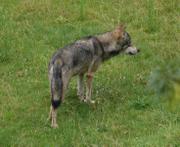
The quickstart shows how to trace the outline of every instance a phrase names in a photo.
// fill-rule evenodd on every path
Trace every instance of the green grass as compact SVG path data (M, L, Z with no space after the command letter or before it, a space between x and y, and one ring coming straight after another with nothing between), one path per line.
M19 0L14 1L6 0L1 0L0 11L0 94L0 146L85 146L121 146L130 147L153 146L162 147L167 146L176 147L180 146L180 115L179 110L171 112L162 104L155 101L156 96L148 90L147 84L148 78L152 70L158 66L173 60L179 58L180 54L179 40L180 36L179 28L180 22L178 18L179 13L178 0L137 0L131 1L123 0L119 1L115 0L102 0L98 1L94 0L25 0L27 1ZM110 30L121 22L125 23L135 45L142 49L140 55L132 57L123 55L114 58L103 64L95 76L94 85L93 97L96 101L96 105L91 105L80 103L76 95L76 78L73 79L69 87L64 104L58 109L58 129L52 129L49 122L45 122L48 116L50 101L49 84L47 74L47 68L49 60L55 50L83 36Z

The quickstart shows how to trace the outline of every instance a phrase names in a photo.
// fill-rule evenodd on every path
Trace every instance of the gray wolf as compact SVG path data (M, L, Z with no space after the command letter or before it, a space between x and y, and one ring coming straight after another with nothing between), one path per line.
M64 100L66 90L69 82L72 77L76 75L78 76L77 90L77 94L81 100L85 102L94 103L91 99L92 89L92 84L93 76L96 71L101 63L105 61L114 56L124 53L131 55L134 55L140 51L132 45L130 35L125 30L124 26L119 26L112 31L92 36L85 37L72 43L57 51L52 57L50 61L48 69L49 71L49 78L51 90L51 105L50 109L49 118L51 121L51 126L55 128L58 127L57 122L57 109ZM84 75L86 75L86 84L84 84ZM86 94L84 94L84 85L86 85Z

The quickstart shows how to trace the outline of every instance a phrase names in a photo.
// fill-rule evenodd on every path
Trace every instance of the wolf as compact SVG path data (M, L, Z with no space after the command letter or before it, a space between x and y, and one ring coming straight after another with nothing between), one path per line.
M49 63L48 69L50 85L51 97L51 103L49 117L51 121L51 126L54 128L58 127L57 120L57 109L64 100L67 87L69 82L72 77L76 75L78 76L77 89L77 94L81 101L92 103L95 101L91 100L92 90L92 82L94 74L97 70L100 64L114 56L118 55L122 53L133 55L137 54L140 50L133 46L131 42L131 38L128 32L126 31L124 26L120 25L111 31L96 35L92 36L88 36L74 42L60 49L54 53ZM86 84L84 82L84 77L86 74ZM86 94L84 94L85 88L84 84L86 87Z

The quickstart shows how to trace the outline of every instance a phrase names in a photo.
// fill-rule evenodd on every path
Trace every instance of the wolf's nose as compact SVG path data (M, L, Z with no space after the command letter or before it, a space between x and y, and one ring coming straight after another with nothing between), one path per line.
M137 52L140 52L140 49L137 49Z

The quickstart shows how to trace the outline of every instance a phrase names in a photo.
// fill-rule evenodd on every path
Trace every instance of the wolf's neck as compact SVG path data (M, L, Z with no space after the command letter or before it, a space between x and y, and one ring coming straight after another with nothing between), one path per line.
M120 51L116 50L112 50L114 51L106 52L104 53L102 57L103 59L103 61L105 61L115 56L119 55Z
M118 50L116 50L116 42L114 42L114 41L111 34L110 33L109 31L108 33L107 33L100 35L97 36L98 39L102 45L104 53L102 55L103 61L105 61L111 58L112 57L113 57L119 54L120 51Z

